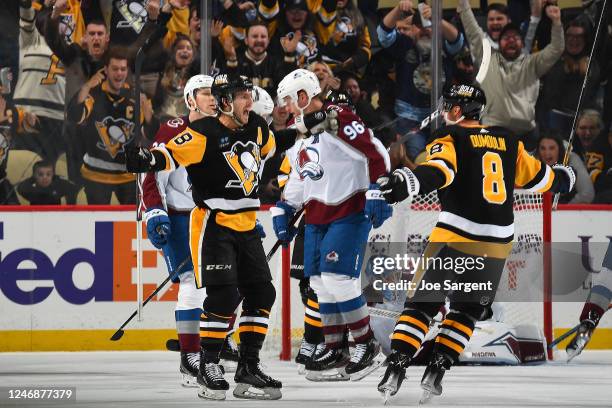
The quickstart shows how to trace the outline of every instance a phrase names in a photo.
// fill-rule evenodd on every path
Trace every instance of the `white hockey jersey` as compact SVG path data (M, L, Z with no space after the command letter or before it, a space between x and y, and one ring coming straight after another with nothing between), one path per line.
M192 196L192 191L186 169L181 166L173 170L163 171L152 173L148 173L143 184L143 200L146 208L158 207L159 208L166 208L169 213L175 212L190 212L195 205ZM172 139L187 128L189 121L187 117L170 119L161 126L156 135L154 146L160 144L165 143Z
M65 86L65 69L58 57L54 55L35 26L36 11L32 8L27 9L20 7L20 28L19 43L20 49L18 78L13 99L14 104L40 116L58 120L64 120Z
M365 205L365 193L370 185L390 169L390 161L388 153L382 144L363 123L360 118L348 109L332 106L338 113L338 130L336 135L325 132L303 139L298 139L293 147L287 151L284 165L292 168L283 192L283 198L296 208L305 207L305 216L307 224L326 224L343 217L362 211Z

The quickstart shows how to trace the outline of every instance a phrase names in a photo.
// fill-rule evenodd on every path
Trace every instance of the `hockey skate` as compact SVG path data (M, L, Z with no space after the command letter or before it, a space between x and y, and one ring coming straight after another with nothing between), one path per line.
M421 387L424 391L419 403L424 404L430 401L433 396L438 396L442 394L442 379L446 371L449 370L452 364L451 360L444 355L439 353L434 353L426 369L421 382Z
M367 343L357 343L355 346L354 352L345 368L346 375L349 375L351 381L359 381L380 367L383 361L380 350L381 350L380 344L372 337Z
M574 358L580 354L586 346L590 340L595 327L595 325L589 320L585 320L581 322L581 323L575 336L570 342L566 348L567 358L568 363Z
M225 338L223 346L220 354L221 364L223 367L225 372L232 373L236 371L237 363L239 359L239 351L238 346L234 340L232 336L232 332L230 332Z
M236 383L236 387L233 392L234 397L245 399L270 400L276 400L282 397L281 389L283 384L279 381L274 379L262 372L260 363L258 358L247 358L239 360L234 379Z
M295 361L298 367L298 374L302 375L306 373L305 365L313 356L315 352L317 345L307 342L304 338L302 340L299 351L295 359Z
M199 397L204 399L225 400L226 396L226 391L230 388L228 383L223 376L224 373L222 367L216 362L206 362L205 363L201 355L201 361L197 378L197 381L200 387L198 394Z
M200 358L200 352L193 353L189 353L181 352L180 371L182 378L182 386L187 387L199 387L197 380Z
M344 367L348 363L349 359L348 349L344 348L332 349L327 347L323 344L318 345L314 355L305 365L306 371L306 379L317 382L326 381L346 381L350 379L349 375L344 371Z
M378 390L381 394L383 398L383 402L386 406L390 397L395 395L398 392L405 377L405 372L410 363L410 357L406 354L395 351L393 351L386 360L387 366L386 370L381 380L378 385Z

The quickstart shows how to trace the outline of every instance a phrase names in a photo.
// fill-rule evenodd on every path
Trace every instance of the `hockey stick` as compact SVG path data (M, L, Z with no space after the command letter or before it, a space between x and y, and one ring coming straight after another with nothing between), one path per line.
M151 294L142 304L142 308L172 279L176 277L191 258L190 256L187 256L181 263L177 268L177 269L170 274L168 276ZM111 341L116 341L122 338L124 332L123 328L139 313L137 308L132 314L120 327L110 338Z
M564 340L570 336L578 330L580 326L580 324L579 324L574 327L557 338L553 340L550 344L547 345L547 349L549 350L551 349Z
M567 148L563 160L563 165L568 166L569 161L573 146L573 141L575 133L575 129L578 115L582 107L584 92L586 88L591 69L594 51L597 47L598 43L600 29L603 18L607 10L607 0L604 0L595 35L592 47L588 61L584 79L582 85L577 106L574 114ZM560 196L560 193L555 193L553 200L552 209L556 210Z
M176 351L176 352L180 351L180 347L178 339L168 339L166 342L166 349L170 351ZM280 240L277 240L266 256L266 261L269 262L275 254L278 249L282 244ZM303 209L298 210L290 222L289 225L295 226L300 220L303 213Z

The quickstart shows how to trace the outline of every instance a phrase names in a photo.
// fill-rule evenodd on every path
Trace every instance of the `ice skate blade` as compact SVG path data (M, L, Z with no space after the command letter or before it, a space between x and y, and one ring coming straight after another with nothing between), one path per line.
M348 381L350 380L350 376L344 372L344 369L333 369L325 371L318 371L306 370L306 379L315 382L321 382Z
M200 386L197 382L197 378L193 376L189 375L191 374L182 373L182 379L181 384L183 387L190 388L196 388Z
M268 400L277 400L281 398L282 394L279 388L273 388L269 387L261 388L254 387L249 384L243 383L237 383L235 388L232 394L237 398L245 399Z
M381 366L383 362L383 358L377 358L373 360L371 365L367 367L360 371L350 374L350 380L353 381L359 381L375 371Z
M431 400L433 396L431 392L426 390L425 390L422 395L419 401L419 405L423 405L426 404L431 401Z
M207 387L200 385L200 388L198 392L198 397L203 399L216 400L225 400L226 398L226 394L225 390L216 390L208 389Z
M392 394L391 395L391 390L387 389L383 391L382 390L381 394L383 401L383 405L388 405L389 403L390 398Z
M307 374L306 373L305 364L298 364L297 366L298 370L298 374L301 375Z

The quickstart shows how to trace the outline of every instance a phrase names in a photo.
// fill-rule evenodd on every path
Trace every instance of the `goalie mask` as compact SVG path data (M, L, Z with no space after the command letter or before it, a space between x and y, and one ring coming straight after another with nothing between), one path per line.
M447 124L455 124L464 119L479 120L486 103L486 98L484 92L478 87L471 85L462 84L460 85L453 85L443 92L443 104L442 109L444 113L444 117ZM462 115L457 121L450 121L446 118L448 113L454 106L459 106L461 109Z

